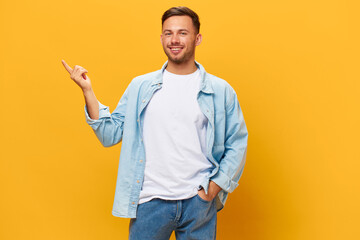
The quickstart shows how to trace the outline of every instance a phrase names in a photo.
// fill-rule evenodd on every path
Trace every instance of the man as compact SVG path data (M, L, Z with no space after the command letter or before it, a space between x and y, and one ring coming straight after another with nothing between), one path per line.
M201 42L203 36L199 33L200 23L197 14L187 7L174 7L163 13L161 42L168 60L160 70L134 78L126 89L115 110L110 114L108 107L101 104L96 98L91 86L90 80L85 74L87 70L77 65L72 69L63 61L65 67L83 91L86 103L85 108L86 120L104 146L109 147L122 141L122 146L113 209L114 216L131 218L129 239L168 239L174 230L177 239L216 239L216 213L224 206L228 194L236 188L244 167L247 145L247 130L235 91L227 82L206 72L202 66L195 61L195 49Z

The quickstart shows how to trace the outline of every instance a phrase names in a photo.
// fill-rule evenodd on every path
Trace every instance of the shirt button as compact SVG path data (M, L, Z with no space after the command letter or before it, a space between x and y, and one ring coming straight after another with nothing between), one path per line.
M142 137L140 140L143 141Z
M142 102L144 103L145 102L145 98Z
M133 206L135 203L136 202L132 202Z
M137 180L136 182L139 183L141 181Z
M137 119L137 122L139 122L139 119Z
M140 163L144 162L142 161L144 160L140 160Z

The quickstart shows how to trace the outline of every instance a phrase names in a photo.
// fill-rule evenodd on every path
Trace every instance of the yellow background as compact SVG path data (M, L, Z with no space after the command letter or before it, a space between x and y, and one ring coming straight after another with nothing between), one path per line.
M127 239L129 219L114 218L111 214L121 144L111 148L103 148L86 122L83 109L84 101L80 88L72 82L61 63L62 58L72 66L81 65L87 69L97 98L113 110L130 81L135 76L159 69L166 59L160 44L161 14L172 6L187 5L200 15L203 42L197 49L197 59L207 71L228 81L236 89L249 131L248 154L245 169L238 188L231 194L225 207L218 215L218 239L359 239L360 193L359 167L360 105L359 63L359 1L332 0L216 1L144 1L94 0L72 1L18 0L10 1L0 0L0 99L1 103L0 118L1 145L0 178L0 239Z

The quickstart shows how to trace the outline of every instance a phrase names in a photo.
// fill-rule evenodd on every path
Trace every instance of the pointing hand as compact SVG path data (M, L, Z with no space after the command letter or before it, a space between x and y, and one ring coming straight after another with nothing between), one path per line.
M84 68L75 64L74 69L72 69L63 59L62 62L62 63L67 71L69 72L70 76L70 77L83 91L91 89L91 83L90 78L85 75L88 71Z

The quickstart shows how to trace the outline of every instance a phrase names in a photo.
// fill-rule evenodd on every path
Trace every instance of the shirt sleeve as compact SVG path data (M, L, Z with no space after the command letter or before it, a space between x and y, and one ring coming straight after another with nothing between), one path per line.
M86 121L91 127L99 140L103 146L108 147L115 145L122 140L123 133L123 129L125 117L127 102L128 89L126 89L117 106L113 113L110 113L109 107L104 105L99 102L99 119L95 120L96 119L91 119L89 115L87 110L87 106L84 107L85 113Z
M230 193L238 186L238 182L242 174L244 168L246 157L247 145L248 133L243 116L235 91L231 88L231 93L226 108L226 118L225 141L224 145L225 149L223 157L220 161L219 167L219 171L210 179L213 181L225 191Z

